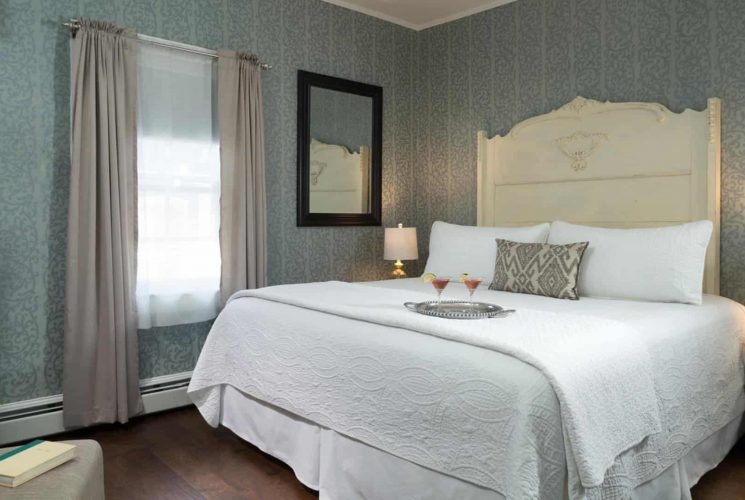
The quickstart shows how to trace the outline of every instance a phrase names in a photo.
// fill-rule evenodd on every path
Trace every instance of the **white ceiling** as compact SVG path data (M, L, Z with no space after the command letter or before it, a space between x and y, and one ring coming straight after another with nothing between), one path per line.
M376 17L416 30L420 30L448 22L495 7L509 3L516 0L323 0L329 3L343 7Z

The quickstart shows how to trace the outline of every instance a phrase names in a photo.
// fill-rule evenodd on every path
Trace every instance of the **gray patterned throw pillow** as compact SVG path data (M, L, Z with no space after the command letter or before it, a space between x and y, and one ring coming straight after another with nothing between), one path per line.
M495 273L489 289L546 296L555 298L576 300L579 298L577 288L579 269L582 257L589 243L581 242L561 245L534 243L520 243L496 238L497 250Z

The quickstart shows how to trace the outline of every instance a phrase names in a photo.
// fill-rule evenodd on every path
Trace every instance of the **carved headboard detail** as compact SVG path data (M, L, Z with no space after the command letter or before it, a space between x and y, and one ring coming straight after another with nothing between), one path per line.
M360 145L360 152L352 152L343 145L327 144L312 138L310 148L310 184L309 188L310 204L314 211L320 213L366 213L369 209L369 196L370 152L368 146Z
M523 225L561 220L583 224L613 227L649 227L706 219L714 222L714 234L708 250L704 288L707 293L719 293L720 159L720 99L710 98L704 111L686 110L678 114L657 103L622 102L612 103L578 97L554 111L527 119L515 125L507 135L488 138L485 132L478 133L478 225Z

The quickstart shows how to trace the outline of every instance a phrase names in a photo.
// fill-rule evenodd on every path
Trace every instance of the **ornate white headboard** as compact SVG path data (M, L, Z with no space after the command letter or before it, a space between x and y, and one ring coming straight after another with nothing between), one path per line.
M613 227L634 227L657 226L707 219L714 223L714 232L707 254L704 291L715 294L719 293L720 161L720 99L710 98L706 110L675 113L660 104L602 102L578 97L557 110L519 122L507 135L488 138L485 132L478 132L478 224L483 226L524 225L561 220L583 224Z
M327 144L311 138L310 153L310 212L327 213L366 213L369 209L369 183L370 161L369 146L361 145L359 153L352 153L345 146L333 144Z

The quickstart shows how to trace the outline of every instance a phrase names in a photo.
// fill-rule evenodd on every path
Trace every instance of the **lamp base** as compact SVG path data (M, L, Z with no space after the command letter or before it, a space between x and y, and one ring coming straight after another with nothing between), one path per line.
M402 278L406 278L407 276L406 272L403 270L404 264L399 260L397 260L394 264L395 269L391 272L390 277L395 279Z

